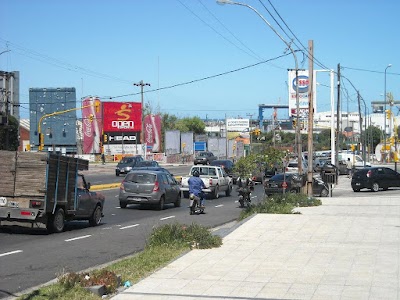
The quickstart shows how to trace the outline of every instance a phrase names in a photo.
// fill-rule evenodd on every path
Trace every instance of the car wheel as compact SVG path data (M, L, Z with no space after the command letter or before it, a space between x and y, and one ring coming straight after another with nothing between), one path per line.
M96 226L100 224L101 223L102 215L101 209L100 205L97 205L90 219L89 220L89 225L92 226Z
M353 191L356 192L360 192L360 189L353 188Z
M175 208L176 207L180 207L181 205L181 197L180 193L178 193L176 201L174 203Z
M206 165L210 165L210 161L206 161Z
M63 231L64 230L65 222L65 214L63 209L62 208L58 208L53 216L50 217L48 221L47 228L48 231L51 232L59 233Z
M164 204L165 200L164 196L161 196L161 197L158 204L157 205L157 210L163 210L164 208Z
M215 188L214 193L214 198L217 199L219 198L219 187L218 184Z
M123 201L120 201L120 207L124 209L125 208L127 207L127 202Z
M376 182L375 181L372 185L372 191L377 192L379 191L379 184Z
M228 188L225 193L227 197L231 195L232 190L232 186L230 185L229 184Z
M329 193L328 189L325 189L325 188L321 190L320 196L322 197L326 197L330 194Z

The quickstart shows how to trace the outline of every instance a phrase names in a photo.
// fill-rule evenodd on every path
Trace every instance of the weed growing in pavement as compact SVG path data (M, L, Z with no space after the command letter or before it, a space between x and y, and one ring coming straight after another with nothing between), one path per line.
M294 211L294 207L301 207L318 206L322 204L321 200L313 197L309 197L303 194L296 194L288 193L284 195L282 194L275 194L265 198L264 200L242 211L239 217L239 220L242 220L254 214L259 213L282 214L289 214L300 213Z
M177 223L173 223L154 228L143 251L131 257L118 261L103 269L91 272L73 273L64 274L58 277L58 282L54 284L41 288L19 298L23 300L40 300L48 299L61 300L102 299L83 288L91 285L104 284L108 293L113 293L118 287L119 277L125 282L135 283L162 267L166 265L172 260L193 248L204 249L218 247L222 245L222 237L212 235L208 228L197 224L185 225Z

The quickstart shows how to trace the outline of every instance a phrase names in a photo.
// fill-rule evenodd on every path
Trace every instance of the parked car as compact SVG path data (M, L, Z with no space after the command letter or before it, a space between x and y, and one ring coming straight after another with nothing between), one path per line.
M158 210L162 210L164 208L164 204L173 203L175 207L179 207L181 204L181 195L179 182L168 173L162 170L134 170L127 174L121 184L119 194L120 208L126 208L128 204L135 204L146 205L151 204L156 206Z
M390 187L400 187L400 173L386 167L367 167L369 168L360 169L355 172L352 177L351 184L352 188L354 192L358 192L362 189L366 188L376 192L381 189L386 190Z
M297 160L295 161L289 161L286 167L285 173L298 173L299 169L298 168L298 162ZM307 170L307 164L304 159L303 161L302 159L302 165L303 163L302 170L304 174Z
M116 176L118 176L121 174L126 174L128 173L136 166L138 162L143 161L143 157L140 155L136 155L138 156L129 156L125 157L118 162L115 172Z
M208 151L200 151L195 157L194 161L194 165L201 164L205 165L209 165L212 161L216 160L217 158L212 152Z
M227 175L231 177L232 179L233 184L237 184L236 183L238 176L237 174L233 172L234 164L231 160L225 159L227 160L220 160L218 159L211 162L210 165L215 166L220 166L227 174Z
M300 193L300 187L305 184L304 177L298 174L294 173L290 173L288 174L277 174L273 176L268 180L264 182L265 195L279 194L283 193L283 185L284 180L286 182L287 186L285 190L286 193ZM316 196L325 197L329 195L329 191L327 186L322 180L320 176L313 176L313 194Z

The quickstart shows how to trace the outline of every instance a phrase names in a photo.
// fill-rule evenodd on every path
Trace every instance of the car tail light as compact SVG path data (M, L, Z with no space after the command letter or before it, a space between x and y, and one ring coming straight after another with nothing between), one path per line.
M213 181L210 177L209 182L210 187L213 183Z
M289 171L288 167L286 167L285 170L288 171Z
M123 181L120 186L120 189L121 191L125 191L124 185Z
M372 174L371 170L369 170L366 175L368 178L372 176Z
M154 183L153 192L155 192L159 191L159 185L158 181L155 181Z
M252 179L252 181L256 181L257 177L256 179L256 176L254 176L250 179Z

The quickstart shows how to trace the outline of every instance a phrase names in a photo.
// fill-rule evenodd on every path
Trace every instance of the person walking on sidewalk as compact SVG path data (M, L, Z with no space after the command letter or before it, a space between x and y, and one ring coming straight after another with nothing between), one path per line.
M199 204L201 209L205 207L205 203L204 196L202 189L204 188L205 189L206 187L203 181L199 176L200 175L198 170L194 170L192 176L193 174L193 176L189 178L188 182L189 186L189 194L193 194L201 199Z
M346 165L348 178L351 178L352 176L352 163L349 157L346 162Z

